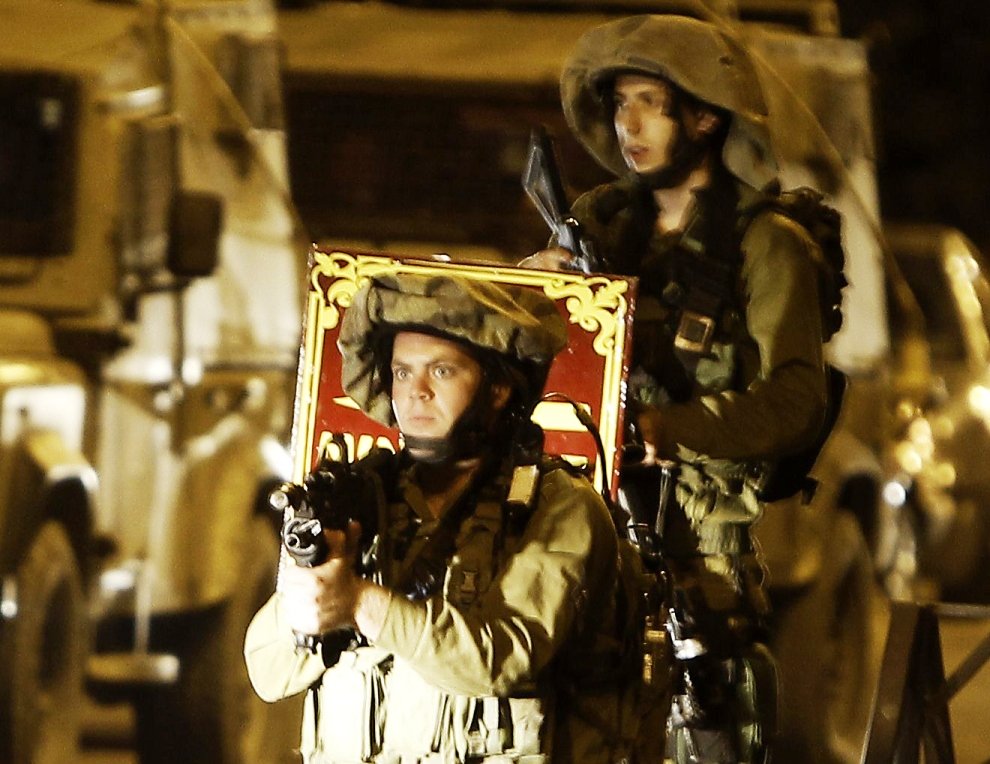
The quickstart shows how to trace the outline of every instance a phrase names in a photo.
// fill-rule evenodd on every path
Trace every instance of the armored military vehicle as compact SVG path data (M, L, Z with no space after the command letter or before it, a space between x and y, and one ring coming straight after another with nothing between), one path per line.
M274 9L262 0L144 4L4 0L0 8L0 405L0 760L17 764L72 761L79 737L83 694L134 704L140 761L268 762L281 760L267 745L265 709L251 697L240 651L244 628L255 607L272 590L278 545L266 505L267 487L288 474L288 433L297 354L301 252L289 197ZM285 725L291 742L299 726L291 718Z

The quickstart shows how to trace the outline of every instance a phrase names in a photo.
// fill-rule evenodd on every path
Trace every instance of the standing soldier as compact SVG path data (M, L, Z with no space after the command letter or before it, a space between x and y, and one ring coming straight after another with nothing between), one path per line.
M637 507L637 487L677 477L672 500L662 508L660 549L670 577L674 617L667 623L679 669L668 727L668 755L679 762L755 762L767 760L776 714L776 671L765 644L766 599L763 566L750 534L763 509L761 490L769 463L808 446L820 433L827 400L820 287L821 251L808 232L772 204L776 168L766 123L767 110L753 63L737 39L716 25L680 16L637 16L595 27L581 38L563 70L561 88L564 111L570 127L591 155L618 178L579 197L571 211L607 271L640 277L631 386L634 414L647 459L666 466L626 470L622 489L629 506ZM573 253L554 246L524 260L524 266L565 268Z
M530 420L554 356L566 343L566 327L553 302L536 291L446 277L378 276L357 293L343 320L339 342L344 390L372 419L400 429L405 447L398 456L374 452L355 467L374 461L383 496L378 512L374 575L369 579L354 574L355 549L361 529L327 533L329 560L312 568L286 564L274 595L257 614L247 633L245 651L250 677L259 695L270 702L308 690L301 749L306 762L325 764L492 762L606 764L627 757L628 738L619 728L621 683L616 644L617 537L607 507L588 481L542 453L540 431ZM295 649L294 634L324 635L346 626L356 630L356 639L336 657L322 640L314 654ZM539 475L532 489L520 491L517 479Z

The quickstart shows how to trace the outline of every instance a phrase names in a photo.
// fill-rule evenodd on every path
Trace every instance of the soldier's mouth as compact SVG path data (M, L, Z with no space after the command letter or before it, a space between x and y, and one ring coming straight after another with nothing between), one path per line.
M627 163L637 165L641 163L647 157L648 151L645 147L628 147L623 150L623 155L627 162Z
M427 415L415 415L413 416L407 417L408 425L416 426L420 429L424 429L435 423L435 417Z

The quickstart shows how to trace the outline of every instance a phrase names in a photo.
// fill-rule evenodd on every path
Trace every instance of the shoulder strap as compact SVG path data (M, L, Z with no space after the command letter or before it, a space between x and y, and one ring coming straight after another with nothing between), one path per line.
M398 587L413 598L424 598L433 594L442 582L448 559L452 553L462 526L472 515L498 513L502 515L504 532L499 534L503 546L508 535L520 536L535 506L535 498L538 494L542 471L538 469L533 490L533 500L527 504L508 504L507 497L510 492L511 478L502 464L482 466L472 484L440 520L433 535L419 551L415 560L409 565L405 581Z
M507 534L521 535L532 513L535 509L543 477L551 472L562 469L572 474L579 474L577 468L558 456L542 454L537 463L518 465L512 468L511 473L508 477L508 485L504 500Z

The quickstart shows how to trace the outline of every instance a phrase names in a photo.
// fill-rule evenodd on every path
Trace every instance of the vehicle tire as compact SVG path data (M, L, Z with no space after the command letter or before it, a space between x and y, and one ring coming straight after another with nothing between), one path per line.
M256 517L246 529L240 565L239 586L230 600L201 614L180 617L162 625L163 643L155 642L155 649L175 650L180 660L180 674L177 686L146 693L135 699L137 748L141 764L163 764L181 761L185 764L286 764L297 762L303 696L273 704L263 703L250 686L243 655L244 636L251 617L273 592L277 561L278 542L270 523Z
M811 585L774 602L774 624L771 645L780 676L779 711L780 726L773 757L775 762L799 762L803 764L831 764L859 762L862 745L869 720L886 630L887 602L874 575L868 548L856 519L849 512L837 511L828 524L822 556L825 562L819 575Z
M15 616L0 623L0 761L16 764L53 764L75 760L78 754L86 647L86 609L79 563L63 527L53 520L42 525L16 572L18 610Z

